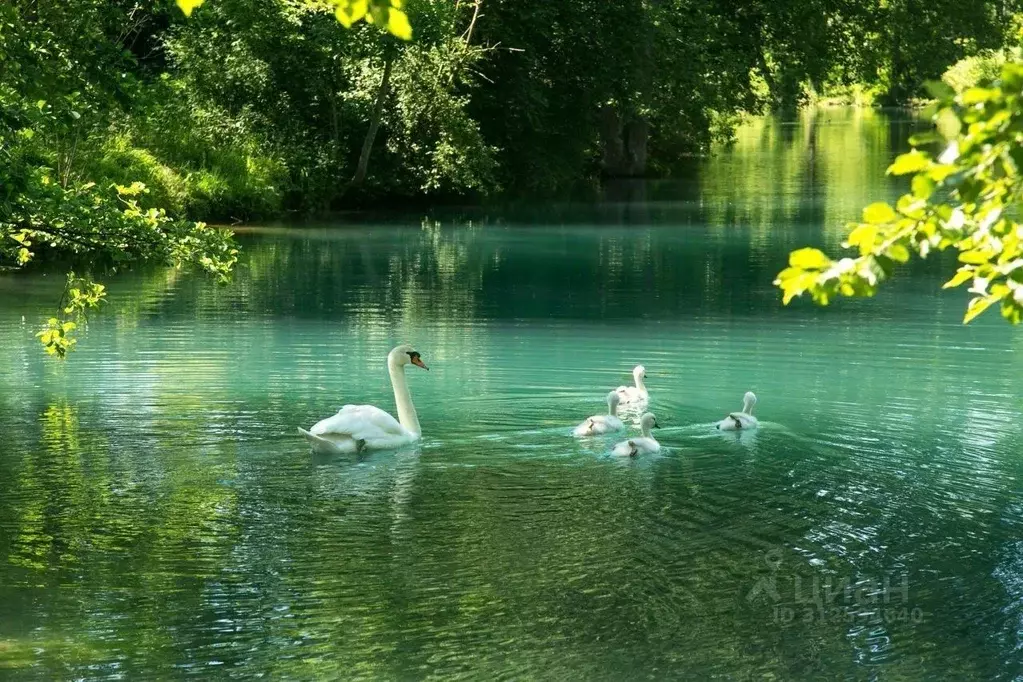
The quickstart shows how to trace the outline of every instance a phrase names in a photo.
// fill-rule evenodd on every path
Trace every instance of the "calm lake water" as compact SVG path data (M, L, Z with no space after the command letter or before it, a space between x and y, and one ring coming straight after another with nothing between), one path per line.
M655 679L676 678L1012 679L1023 671L1023 471L1020 407L1023 335L992 314L963 327L964 293L939 291L948 261L909 266L875 300L783 308L771 281L791 249L812 243L835 250L861 206L901 191L882 171L915 126L907 116L836 110L788 124L759 119L742 128L736 146L702 162L688 179L610 187L601 202L442 213L244 232L244 255L234 283L224 286L169 270L108 278L111 302L93 318L70 362L45 359L32 334L55 301L56 277L0 277L0 678L42 680L211 676L241 679ZM356 458L313 456L295 432L353 401L394 409L383 358L402 340L414 343L432 371L408 371L424 434L420 446ZM604 409L604 395L644 363L664 452L625 462L608 456L615 439L578 441L568 435L573 424ZM762 429L738 438L710 427L755 390Z

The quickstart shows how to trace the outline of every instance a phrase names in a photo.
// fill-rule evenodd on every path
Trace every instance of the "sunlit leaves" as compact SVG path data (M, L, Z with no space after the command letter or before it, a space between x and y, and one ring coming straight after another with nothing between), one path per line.
M45 326L37 334L47 354L63 359L73 350L77 342L73 334L81 325L87 322L88 311L98 307L105 298L105 286L92 282L90 278L77 276L74 272L69 272L59 306L60 317L50 317Z
M831 261L814 248L794 251L789 265L774 282L782 289L784 302L808 292L816 303L827 304L834 295L871 295L879 282L890 275L894 264L906 262L914 251L924 258L934 249L956 248L961 266L943 288L954 288L971 281L971 298L963 322L969 322L997 303L1004 318L1015 325L1023 319L1023 225L1017 222L1019 197L1023 195L1023 135L1023 64L1005 64L999 80L966 89L959 96L940 84L929 84L929 91L939 99L930 116L939 134L917 134L910 141L917 148L898 157L888 170L891 175L911 175L911 192L900 198L894 209L886 203L873 203L863 211L862 223L854 224L843 246L858 249L859 257ZM949 141L935 160L921 147L943 138Z
M336 3L335 14L337 19L345 28L349 28L356 22L364 18L368 11L368 0L349 0Z
M943 285L943 288L955 288L974 278L974 271L969 268L961 268L953 277Z
M968 323L983 312L999 299L993 296L985 296L983 297L976 297L970 300L964 319L964 323Z
M72 334L77 327L76 323L69 321L62 321L57 318L50 318L45 326L37 335L44 347L47 354L56 356L62 359L73 349L77 342Z
M7 222L0 223L0 259L21 268L35 258L34 249L43 249L46 256L87 263L92 267L119 268L143 262L198 268L222 281L228 280L239 255L230 232L200 223L174 219L161 209L142 207L137 201L149 191L143 183L135 182L126 186L114 185L104 188L90 182L66 188L46 181L46 169L32 174L18 205L8 211ZM98 307L107 294L104 285L70 273L57 309L56 322L49 321L38 335L47 353L62 358L75 347L74 331L85 323L87 312ZM14 229L13 224L26 226Z
M892 175L904 175L918 172L927 168L931 162L929 156L915 149L907 153L900 155L888 169L888 173Z
M410 40L412 37L412 29L407 16L404 12L392 8L389 12L389 16L386 26L387 30L392 34L404 40Z
M866 207L863 211L863 219L866 223L873 224L882 224L892 221L896 216L894 211L888 203L881 202L877 202Z
M831 260L821 251L814 248L804 248L790 253L790 267L799 268L805 270L819 270L830 266Z
M403 40L412 40L412 28L407 15L403 9L404 0L305 0L306 4L316 7L329 6L340 24L346 28L350 28L356 23L363 20L370 24L375 24L395 36ZM204 0L176 0L179 7L186 16L190 16L195 8L203 4Z
M178 6L186 16L191 16L194 9L203 4L204 0L176 0Z
M878 232L878 228L874 225L870 224L859 224L851 232L844 245L848 248L858 248L862 255L872 252Z
M332 6L337 19L344 27L349 28L361 20L374 24L403 40L412 40L412 28L407 15L403 9L404 4L403 0L326 0L328 4Z

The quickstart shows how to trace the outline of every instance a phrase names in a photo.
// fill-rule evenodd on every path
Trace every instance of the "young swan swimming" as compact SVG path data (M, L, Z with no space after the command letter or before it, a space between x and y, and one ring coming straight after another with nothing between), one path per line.
M753 392L746 392L744 396L744 402L742 411L731 413L724 419L717 423L716 428L720 430L730 431L735 430L752 430L758 428L758 421L752 414L753 407L757 402L757 398Z
M644 403L648 400L649 395L644 383L646 375L645 368L641 365L637 365L633 371L635 386L619 386L615 391L618 395L622 405L640 403Z
M642 437L634 438L618 443L614 448L612 453L617 456L627 456L634 457L640 454L650 454L657 453L661 447L659 443L651 436L651 428L659 428L655 416L651 413L645 413L641 419L641 423Z
M579 437L599 435L621 430L625 426L617 415L617 410L620 399L616 391L611 391L607 396L608 414L592 416L577 426L573 431L573 435Z

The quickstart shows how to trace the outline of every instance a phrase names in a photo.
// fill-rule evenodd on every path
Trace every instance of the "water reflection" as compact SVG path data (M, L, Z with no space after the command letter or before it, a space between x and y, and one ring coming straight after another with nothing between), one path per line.
M32 316L52 303L53 278L0 278L0 592L0 667L27 678L208 676L212 668L225 677L683 677L1006 677L1019 667L1019 397L1018 334L992 319L961 327L961 300L938 293L938 264L914 267L877 299L822 310L780 307L771 281L789 249L808 243L833 245L858 207L899 190L880 170L912 126L881 113L821 113L792 124L753 120L731 150L704 162L691 179L610 187L607 202L431 214L355 227L312 225L245 232L245 257L235 282L225 288L165 270L121 276L111 283L111 314L95 316L71 363L48 363L34 346ZM393 344L414 340L432 368L411 386L425 434L418 447L355 458L313 458L293 429L348 402L393 405L383 359ZM576 440L568 434L638 362L646 366L664 454L625 462L607 454L617 438ZM750 387L761 397L757 432L719 433L711 426ZM917 622L869 599L886 580L904 577ZM807 615L807 590L827 580L857 588Z

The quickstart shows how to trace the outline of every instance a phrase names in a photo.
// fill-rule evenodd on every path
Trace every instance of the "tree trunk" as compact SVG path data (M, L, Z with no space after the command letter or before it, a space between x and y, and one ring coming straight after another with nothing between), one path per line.
M628 176L633 177L645 176L647 160L647 149L650 125L646 119L638 117L626 124L625 129L626 159L626 171Z
M624 174L626 162L621 120L616 106L612 104L604 104L601 109L601 134L603 145L603 155L602 164L605 175L612 177L618 177Z
M370 155L379 126L383 109L389 90L389 82L393 65L393 57L387 57L370 122L363 144L356 170L344 191L360 186L366 177Z

